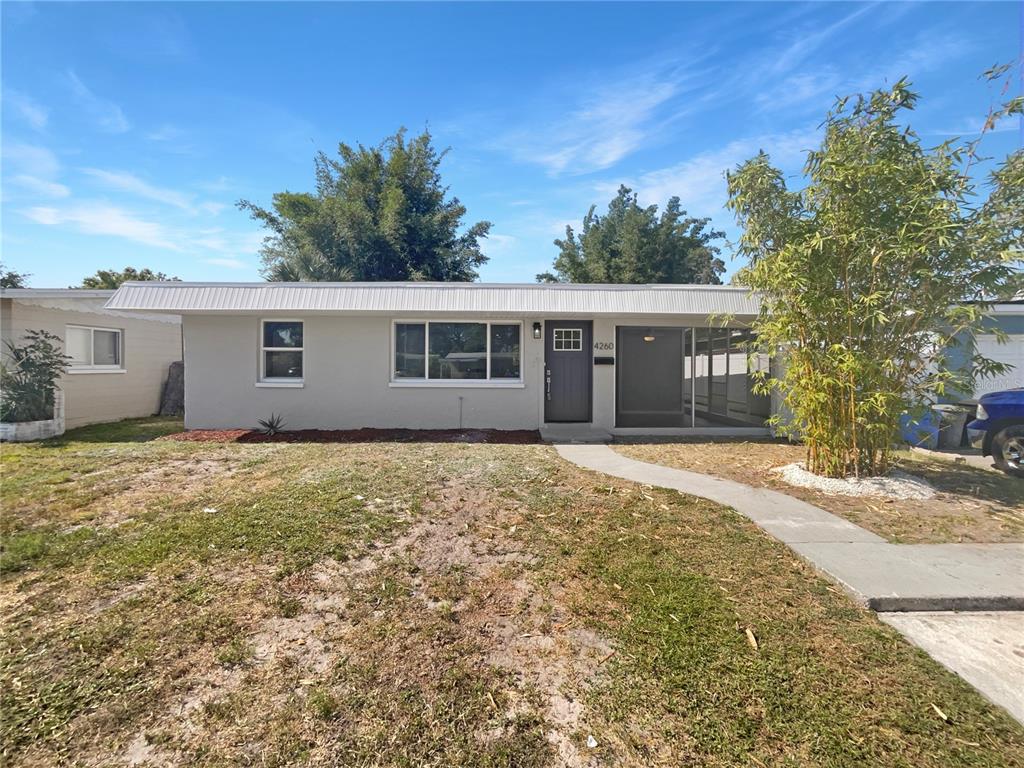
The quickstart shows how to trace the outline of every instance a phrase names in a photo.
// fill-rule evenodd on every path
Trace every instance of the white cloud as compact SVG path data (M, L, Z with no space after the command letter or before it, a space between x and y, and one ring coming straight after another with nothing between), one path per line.
M131 126L121 107L111 101L100 98L80 79L74 71L68 70L67 79L75 98L84 111L97 125L101 130L111 133L123 133L128 131Z
M159 248L173 250L181 250L161 224L140 219L125 210L103 202L87 202L63 208L47 207L34 207L20 211L23 215L40 224L48 226L70 225L82 233L118 237Z
M113 171L91 168L83 168L81 172L97 180L107 187L165 204L190 212L195 210L190 196L172 189L155 186L128 172Z
M226 204L212 201L208 201L200 204L200 208L204 211L214 216L218 215L228 207Z
M212 258L204 259L205 263L232 269L246 269L250 268L250 265L239 259L233 258L221 258Z
M609 168L639 149L681 113L670 105L685 89L684 81L695 74L691 71L684 76L684 68L677 66L652 66L650 71L640 75L626 76L593 90L563 117L549 124L511 131L500 137L498 143L501 148L510 150L522 160L543 166L552 176L564 173L580 174Z
M516 237L510 235L491 233L485 239L481 240L481 248L484 254L490 258L497 258L509 252L518 242Z
M4 142L2 151L4 164L6 172L15 169L42 178L51 178L57 175L60 170L60 163L55 153L44 147L14 142L10 143Z
M26 174L20 174L11 178L10 182L15 184L31 192L41 196L57 198L63 198L69 196L71 192L69 188L62 184Z
M184 136L184 131L173 125L165 124L146 134L146 138L152 141L159 142L166 142L176 140Z
M913 79L945 66L963 54L970 47L966 41L954 35L940 36L933 33L910 40L901 47L899 55L890 60L864 62L864 68L839 71L828 65L812 66L805 71L798 71L780 80L772 78L756 93L755 100L760 109L766 111L784 111L791 114L800 109L821 113L832 105L835 97L876 89L903 76Z
M874 10L874 4L867 4L850 13L838 20L814 33L807 33L805 29L795 33L796 40L783 51L775 57L772 71L776 73L782 73L790 70L822 46L838 32L866 13Z
M633 179L622 182L636 191L642 205L657 204L661 207L671 196L678 196L687 211L695 215L721 215L727 196L725 172L757 154L762 149L770 155L774 165L784 169L802 165L805 150L811 149L818 144L817 131L795 131L787 134L756 136L732 141L720 149L703 152L674 165L644 173ZM610 197L616 194L620 181L598 184L597 191L601 194Z
M30 97L18 91L7 88L4 93L4 101L10 105L21 117L27 123L36 130L41 130L45 128L48 122L49 112L46 108L36 102Z

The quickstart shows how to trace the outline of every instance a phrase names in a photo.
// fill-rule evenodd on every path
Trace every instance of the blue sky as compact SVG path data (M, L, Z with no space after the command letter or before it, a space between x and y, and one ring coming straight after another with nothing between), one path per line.
M662 204L674 193L690 213L712 217L715 226L736 234L725 200L724 171L764 148L797 183L804 150L814 145L819 124L834 95L870 89L909 74L923 98L911 124L929 143L976 132L996 94L977 78L986 67L1021 55L1021 3L626 4L26 3L2 3L2 259L9 267L33 273L33 287L66 287L99 268L148 267L192 280L259 280L260 229L233 205L240 197L267 204L274 191L312 189L312 156L318 148L332 153L338 142L374 144L403 124L415 133L428 125L438 145L451 147L442 177L468 208L468 221L493 221L484 281L524 281L549 268L566 223L578 223L591 203L605 205L621 182L636 188L644 202ZM987 154L1001 157L1021 144L1021 127L1006 125L986 141Z

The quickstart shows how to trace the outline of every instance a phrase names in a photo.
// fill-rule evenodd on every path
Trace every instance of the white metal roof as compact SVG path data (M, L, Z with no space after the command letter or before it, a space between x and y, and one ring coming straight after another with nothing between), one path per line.
M0 288L0 298L34 299L39 298L82 299L109 298L116 292L111 289L56 289L16 288Z
M415 282L399 283L233 283L127 282L106 303L109 309L186 314L239 314L269 312L360 314L448 314L459 313L523 315L728 315L753 318L760 304L746 287L695 285L611 285L442 283Z
M0 298L10 299L20 305L28 305L48 309L100 315L107 317L117 317L138 319L167 324L180 324L182 318L177 314L159 312L148 313L120 311L107 308L107 302L116 292L111 289L57 289L1 288Z

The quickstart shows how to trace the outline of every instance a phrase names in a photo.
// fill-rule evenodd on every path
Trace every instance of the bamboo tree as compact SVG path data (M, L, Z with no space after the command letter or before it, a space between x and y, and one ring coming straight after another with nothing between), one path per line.
M924 148L915 132L900 124L919 98L904 79L889 89L837 102L825 121L821 147L809 152L804 170L807 186L792 192L764 152L728 173L729 205L744 229L739 248L749 261L737 278L762 296L755 351L778 355L782 373L773 379L762 373L755 386L762 392L778 390L790 416L776 421L783 434L799 435L806 443L808 469L825 476L872 475L887 471L901 415L949 391L971 391L977 377L1002 372L1006 367L972 353L966 369L950 367L950 349L965 345L973 351L973 340L992 302L1020 291L1024 228L1024 154L1019 150L1005 159L989 179L990 194L981 204L971 174L980 140ZM987 116L986 131L1002 117L1024 113L1019 97ZM986 74L992 79L1002 77L1009 68L998 68Z

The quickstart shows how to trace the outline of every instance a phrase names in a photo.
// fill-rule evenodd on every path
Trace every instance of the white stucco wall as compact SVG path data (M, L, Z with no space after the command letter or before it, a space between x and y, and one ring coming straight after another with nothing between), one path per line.
M477 385L457 386L395 386L390 382L393 320L415 321L423 318L370 315L355 316L294 314L286 316L228 315L185 315L186 428L193 429L250 428L273 413L282 415L286 429L354 429L363 427L437 429L472 428L537 429L543 421L543 341L532 339L532 323L540 318L522 318L523 386L514 387ZM291 319L304 321L304 385L300 388L258 387L260 322L264 319ZM596 319L593 324L594 356L615 356L616 327L620 325L706 326L706 316L649 317L645 319L609 317ZM593 426L610 431L614 429L616 365L593 366ZM443 320L514 322L520 318L446 315Z
M71 429L89 424L153 415L159 408L160 397L170 363L181 358L182 343L181 326L177 317L162 315L148 316L102 309L105 299L50 299L28 300L4 298L0 300L0 338L19 343L27 330L46 330L64 340L67 324L120 329L123 333L123 369L113 373L95 371L66 373L58 384L64 393L66 428Z
M392 386L390 380L392 318L383 316L290 315L304 321L304 384L302 388L276 388L258 387L260 321L271 317L190 315L184 317L185 359L186 428L251 428L274 412L282 416L287 429L352 429L364 427L437 429L452 428L535 429L540 425L542 396L541 367L543 342L532 338L529 321L523 324L523 385L518 387L468 386ZM475 316L466 320L510 320Z

